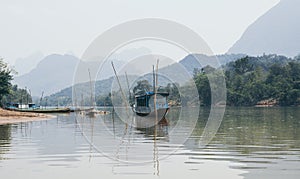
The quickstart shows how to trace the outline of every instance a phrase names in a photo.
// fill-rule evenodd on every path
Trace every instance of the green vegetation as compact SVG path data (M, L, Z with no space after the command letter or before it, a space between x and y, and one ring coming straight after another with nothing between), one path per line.
M3 61L4 60L0 58L0 100L2 100L2 99L5 95L9 94L11 87L11 81L13 78L12 73L11 75L12 71L12 70L8 68L7 64Z
M25 104L32 103L32 99L30 94L28 93L27 89L21 89L16 85L14 85L10 87L9 92L8 94L4 95L2 101L3 105L7 104L8 103L16 103Z
M107 95L101 95L96 97L96 105L99 106L112 106L112 98L111 100L112 94L110 93Z
M227 104L233 106L252 106L257 104L262 101L275 101L275 104L283 106L291 106L300 104L300 64L299 57L292 59L281 56L273 55L267 55L269 56L255 57L245 57L233 62L231 62L224 67L225 73L227 92ZM198 71L196 68L194 75L194 80L198 89L200 101L204 105L210 105L210 87L208 79L208 75L215 75L215 72L221 69L212 69L211 67L207 67Z
M23 104L27 103L32 102L31 96L30 95L27 91L26 89L20 89L16 86L18 85L12 85L11 82L13 79L13 75L14 71L8 67L8 65L2 60L4 59L0 59L0 101L0 106L4 106L8 103L23 103Z

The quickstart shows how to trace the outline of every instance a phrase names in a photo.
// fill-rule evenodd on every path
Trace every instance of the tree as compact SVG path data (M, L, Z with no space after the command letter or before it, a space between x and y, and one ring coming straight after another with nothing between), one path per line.
M16 85L14 85L10 87L9 93L3 96L2 100L2 104L11 103L16 103L25 104L30 103L32 102L32 98L31 96L26 89L17 88L19 87Z
M4 61L0 57L0 101L2 101L3 96L9 94L11 87L11 80L13 80L12 71Z
M142 81L138 81L136 86L133 88L133 92L134 94L147 92L150 91L151 87L151 86L147 80L140 80Z
M196 86L198 90L199 98L200 102L204 105L207 106L211 104L211 89L209 81L206 73L204 71L197 74L194 74L194 79Z
M181 102L180 100L180 96L179 89L177 89L181 86L177 83L168 83L166 87L165 86L165 91L169 93L168 100L172 100L177 102Z
M233 66L235 68L235 72L240 75L241 75L247 72L252 71L253 71L253 67L254 68L252 64L250 63L249 62L249 58L248 56L244 58L242 58L240 59L235 62Z

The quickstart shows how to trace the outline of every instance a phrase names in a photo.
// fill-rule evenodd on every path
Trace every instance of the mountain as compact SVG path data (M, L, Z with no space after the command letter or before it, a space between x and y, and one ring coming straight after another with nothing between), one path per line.
M181 60L179 63L171 64L169 66L163 67L158 70L160 75L158 80L160 86L165 86L169 83L177 83L183 85L191 79L193 74L194 68L203 68L199 64L197 60L198 59L202 62L207 62L214 59L218 58L220 65L223 65L241 58L246 56L242 54L229 54L214 56L208 56L200 54L190 54ZM84 83L75 84L74 88L71 86L51 95L46 97L47 101L49 105L55 105L58 103L61 105L68 105L72 103L72 92L75 97L77 101L73 101L79 105L83 100L85 104L90 104L91 88L89 81ZM119 88L114 77L110 77L110 78L98 80L95 83L95 89L93 89L93 93L96 96L106 96L112 91L118 90ZM150 70L148 75L141 78L137 76L131 75L128 76L128 80L130 84L134 84L138 80L145 79L151 82L152 78L152 71ZM123 76L119 76L121 84L124 88L123 89L127 95L128 90L127 85L127 80L124 74ZM183 74L183 69L187 73Z
M125 61L117 60L118 58L125 59L126 55L120 53L112 57L108 60L106 60L101 69L101 73L97 73L99 70L97 61L84 62L72 55L66 55L54 54L46 56L35 68L25 75L15 77L14 82L16 84L20 87L29 89L32 95L33 96L40 97L44 90L44 96L51 96L48 101L50 102L50 98L54 98L62 100L65 99L70 100L72 93L72 84L80 84L76 91L78 98L81 98L81 94L84 94L86 99L90 94L90 89L88 68L91 71L92 81L96 81L96 95L107 95L111 90L111 84L113 80L112 78L114 74L110 63L112 60L117 71L123 67L124 72L126 66L130 67L127 71L130 77L133 81L138 79L130 76L134 74L133 69L145 71L149 68L149 72L152 73L152 63L149 65L147 59L140 64L136 61L127 63ZM163 67L159 71L159 73L169 78L160 79L160 85L164 86L168 83L172 82L176 82L182 85L192 77L194 68L201 68L196 60L197 57L201 61L209 62L217 57L219 60L221 65L243 57L246 55L227 55L209 56L197 54L187 56L178 63ZM150 81L152 77L151 75L146 79ZM123 76L121 81L126 81ZM124 51L128 54L131 51ZM133 56L132 53L126 56ZM76 82L72 81L76 78Z
M242 53L255 56L265 54L278 54L293 57L300 53L300 48L299 44L300 40L300 22L299 24L300 14L299 8L300 6L300 0L281 0L278 4L262 16L256 20L253 24L249 26L240 39L229 49L228 53Z
M74 83L84 83L89 81L89 75L88 71L89 69L93 80L103 80L115 75L111 67L111 61L113 61L114 65L117 70L123 66L128 60L150 53L149 49L143 47L139 48L126 49L119 52L114 52L99 68L99 60L102 57L95 57L94 61L82 61L78 58L72 55L67 54L63 55L57 54L52 54L47 56L41 60L36 60L42 55L35 54L27 58L23 58L16 61L16 70L19 71L20 76L15 77L14 83L23 88L30 89L32 96L41 96L43 90L45 95L49 95L59 91L60 90L68 87L73 85L73 80L75 81ZM26 73L28 69L32 69L30 72ZM40 61L37 65L33 64Z
M39 62L44 58L44 55L40 52L35 52L27 57L21 58L19 58L15 61L14 68L17 72L18 74L16 75L21 76L29 72L36 67Z
M188 72L192 75L195 68L197 68L199 69L207 65L209 61L215 60L217 59L219 63L218 65L221 66L233 61L237 60L246 56L247 55L241 54L228 54L212 56L209 56L201 54L190 54L180 61L179 63L185 67ZM199 61L203 63L204 64L199 64L198 60Z
M63 88L65 88L71 85L73 78L74 70L79 60L78 58L71 55L65 55L53 54L48 56L47 56L32 70L28 73L24 75L15 78L14 83L21 87L27 87L27 89L30 89L32 96L40 96L44 90L45 95L49 95Z

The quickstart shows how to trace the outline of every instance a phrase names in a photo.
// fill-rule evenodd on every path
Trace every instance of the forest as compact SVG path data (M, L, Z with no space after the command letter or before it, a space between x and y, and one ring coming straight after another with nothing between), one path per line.
M227 94L227 105L234 106L252 106L260 104L287 106L296 106L300 104L300 57L298 56L292 59L283 56L271 55L258 57L250 57L248 56L227 64L220 69L215 69L211 67L205 67L201 69L195 69L193 77L197 87L200 101L202 105L210 105L211 101L211 97L210 86L208 78L209 75L217 75L216 71L223 70L226 82Z

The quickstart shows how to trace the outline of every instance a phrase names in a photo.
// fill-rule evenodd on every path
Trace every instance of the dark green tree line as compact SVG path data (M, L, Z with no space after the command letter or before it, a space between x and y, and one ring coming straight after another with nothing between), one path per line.
M2 100L2 99L5 95L9 94L11 87L11 80L13 80L12 71L4 61L0 57L0 100Z
M300 61L298 60L280 61L278 56L274 56L275 60L272 65L269 60L261 60L260 57L246 57L230 63L224 66L227 91L227 104L234 106L251 106L255 105L260 101L273 99L276 100L278 105L284 106L299 105L300 103ZM197 86L200 100L203 105L210 105L211 96L210 91L211 86L209 85L208 75L213 75L217 73L206 73L205 68L200 70L195 70L194 79L196 86ZM221 69L213 69L216 71Z
M30 95L26 89L21 89L16 85L12 85L11 82L13 79L14 70L8 67L7 63L4 62L3 59L0 59L0 104L2 107L6 105L6 103L23 103L23 104L27 103L32 102L31 96Z

